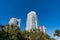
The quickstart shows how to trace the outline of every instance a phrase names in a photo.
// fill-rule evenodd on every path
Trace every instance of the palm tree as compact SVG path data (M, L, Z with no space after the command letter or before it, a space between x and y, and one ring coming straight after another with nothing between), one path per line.
M60 30L56 30L55 29L54 36L58 36L59 38L60 34Z

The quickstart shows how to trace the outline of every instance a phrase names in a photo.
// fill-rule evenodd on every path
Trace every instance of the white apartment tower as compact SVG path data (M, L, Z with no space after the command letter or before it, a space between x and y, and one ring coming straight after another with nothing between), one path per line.
M20 27L20 21L22 20L15 18L11 18L8 24L11 25L12 24Z
M45 26L39 26L39 30L44 33L46 33L46 29Z
M35 11L32 11L28 13L27 16L26 28L27 32L28 31L35 29L38 29L38 23L37 16Z

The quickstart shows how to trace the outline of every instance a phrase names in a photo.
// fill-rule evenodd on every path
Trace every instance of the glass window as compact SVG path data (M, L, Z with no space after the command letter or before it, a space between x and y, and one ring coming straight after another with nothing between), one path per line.
M32 20L32 28L34 29L36 27L35 18L33 15Z

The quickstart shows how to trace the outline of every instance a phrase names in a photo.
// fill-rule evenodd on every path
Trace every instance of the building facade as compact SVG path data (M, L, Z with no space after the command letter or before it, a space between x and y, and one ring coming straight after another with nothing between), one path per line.
M38 29L36 30L38 33L39 30L44 33L46 33L46 29L45 26L40 26L38 25L38 21L37 16L35 11L32 11L28 13L27 16L26 28L27 29L25 30L30 32L31 30Z
M34 29L38 29L38 22L36 12L32 11L28 13L27 18L26 26L26 30L29 31Z
M46 29L45 26L39 26L39 30L44 33L46 33Z
M12 25L12 24L20 27L20 25L21 19L13 18L11 18L8 24L11 25Z

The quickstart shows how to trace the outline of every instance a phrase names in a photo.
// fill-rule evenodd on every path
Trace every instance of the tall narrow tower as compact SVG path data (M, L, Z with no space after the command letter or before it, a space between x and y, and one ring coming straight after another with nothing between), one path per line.
M26 28L27 32L28 31L35 29L38 29L38 23L37 16L35 11L32 11L28 13L27 16Z

